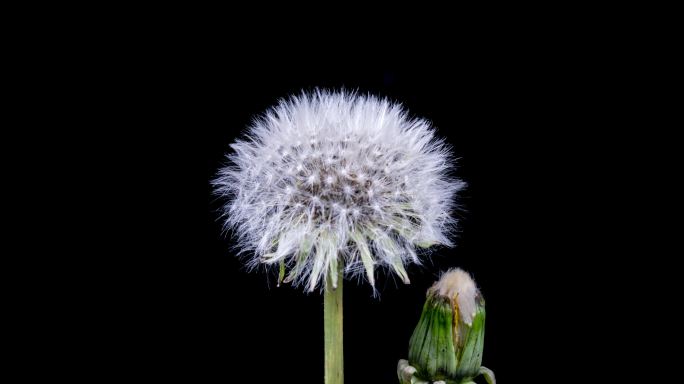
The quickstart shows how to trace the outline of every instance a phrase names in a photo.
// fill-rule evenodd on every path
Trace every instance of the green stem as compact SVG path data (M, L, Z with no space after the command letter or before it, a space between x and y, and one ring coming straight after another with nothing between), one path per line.
M343 287L342 268L340 265L337 278L337 287L333 289L330 277L327 280L324 296L324 332L325 354L325 384L344 384L343 357Z

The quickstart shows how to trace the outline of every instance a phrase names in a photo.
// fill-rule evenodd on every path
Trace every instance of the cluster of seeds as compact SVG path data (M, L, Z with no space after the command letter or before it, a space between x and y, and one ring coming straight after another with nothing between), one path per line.
M227 197L225 212L226 226L236 231L244 251L249 251L251 267L259 264L280 265L281 271L289 270L286 281L306 284L310 291L330 277L336 285L337 268L342 264L349 273L364 271L369 283L374 284L374 271L377 266L392 268L406 283L408 278L403 265L408 262L420 262L415 249L435 244L451 245L447 235L455 222L450 216L455 192L463 188L463 183L449 176L450 154L443 142L434 138L433 130L425 120L407 118L401 107L379 99L339 93L320 92L283 101L255 122L245 137L232 145L234 152L228 155L229 163L214 182L218 192Z

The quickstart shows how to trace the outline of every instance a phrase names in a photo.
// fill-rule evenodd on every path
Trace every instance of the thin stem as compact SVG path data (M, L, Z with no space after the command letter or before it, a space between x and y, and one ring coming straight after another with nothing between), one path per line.
M339 267L337 279L337 287L333 288L330 277L327 280L324 296L324 332L325 354L325 384L344 384L343 343L343 289L342 266Z

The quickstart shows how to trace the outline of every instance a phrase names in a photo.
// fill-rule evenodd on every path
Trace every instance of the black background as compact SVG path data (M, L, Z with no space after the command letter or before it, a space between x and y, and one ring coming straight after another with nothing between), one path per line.
M22 304L15 312L27 331L8 327L8 333L21 339L12 355L29 363L22 373L69 377L86 376L90 382L113 378L188 381L321 383L322 379L322 298L275 284L274 276L245 272L218 220L219 204L209 186L230 144L252 118L290 94L317 87L368 92L402 102L413 115L430 119L459 157L457 174L466 181L457 248L438 248L423 268L409 267L412 284L406 287L390 277L378 277L379 298L373 298L369 287L350 282L345 285L346 378L348 383L395 383L396 360L406 357L408 339L418 319L425 291L443 270L458 266L472 272L487 301L487 327L484 364L495 371L501 383L581 381L600 370L605 375L654 371L640 358L662 356L655 350L632 345L661 332L660 318L638 317L650 308L670 308L649 304L661 291L643 282L648 274L674 285L679 279L661 279L661 272L678 270L654 262L665 242L647 240L648 229L660 232L661 219L641 220L640 213L672 213L659 182L678 179L669 168L678 142L657 128L672 127L666 116L676 100L656 87L677 88L666 64L671 65L668 24L662 22L655 37L648 34L650 26L614 7L604 13L581 9L545 13L524 9L527 20L501 9L478 18L466 12L443 12L447 21L416 13L409 20L383 13L380 19L401 24L401 29L386 29L371 16L378 33L367 33L355 20L367 14L352 7L355 16L340 24L327 17L308 17L307 23L281 16L277 32L265 32L266 19L244 25L217 11L217 20L189 15L171 16L156 8L150 15L130 10L108 22L95 15L74 22L49 14L59 28L35 29L35 42L12 41L23 53L12 56L20 70L7 72L18 85L7 107L22 121L12 133L27 135L28 148L6 162L24 177L7 187L29 201L7 199L6 205L32 224L27 237L7 259L27 262L25 270L6 269L22 281L8 293ZM617 349L628 355L612 367L608 362ZM5 144L10 150L20 143L8 136ZM412 24L419 19L439 30Z
M495 371L501 383L579 381L619 374L651 374L663 363L645 364L642 358L663 358L658 348L634 347L645 340L671 341L657 313L672 307L672 302L655 303L682 279L662 276L678 270L656 256L674 259L664 240L675 228L658 216L677 217L667 198L680 171L670 169L680 151L671 135L677 80L673 73L672 24L630 7L542 9L488 9L486 13L442 12L443 19L412 9L408 18L393 14L397 7L385 7L378 16L356 6L342 23L330 12L298 20L278 13L279 24L262 17L263 5L252 20L235 11L194 14L189 8L106 9L101 12L31 12L25 28L13 29L10 47L20 48L11 55L8 92L7 169L22 176L7 181L6 209L19 211L20 220L9 219L8 240L20 240L5 259L25 263L25 268L6 267L5 273L20 283L10 285L7 318L18 320L6 332L20 342L7 347L22 375L44 374L96 382L111 380L318 383L322 381L322 298L287 287L276 288L274 276L246 272L231 250L232 240L221 232L217 202L209 185L236 135L257 115L288 95L317 87L368 92L402 102L412 114L431 120L459 157L457 174L466 181L457 248L437 248L424 268L409 267L412 284L406 287L390 277L378 277L379 298L373 298L369 287L348 281L345 288L346 383L395 383L396 360L406 357L408 339L418 318L425 291L443 270L457 266L472 272L487 301L487 331L483 364ZM646 282L649 276L668 286L663 289Z
M347 383L396 383L396 361L407 356L408 341L419 316L427 289L447 268L460 267L472 273L487 300L487 323L483 364L495 371L500 382L518 382L522 377L535 376L542 380L543 363L556 360L552 351L577 347L565 320L565 308L574 304L559 297L570 289L561 282L574 265L572 238L581 236L572 213L583 204L573 197L577 191L576 166L581 160L578 144L587 137L578 124L576 91L582 87L583 72L553 65L539 66L537 61L503 63L504 57L423 67L401 68L358 64L334 69L314 63L294 68L283 65L236 67L211 55L152 65L136 71L136 94L128 101L129 107L143 111L145 118L130 128L136 147L147 161L127 177L122 191L139 205L134 206L130 233L143 241L119 251L128 256L110 261L124 272L111 291L111 300L121 311L111 310L119 325L113 334L132 344L121 360L122 366L147 369L167 376L228 381L319 383L323 377L322 296L286 286L276 287L275 276L259 272L248 273L234 254L230 234L223 233L218 211L222 201L213 196L210 181L222 165L229 146L254 117L288 95L317 87L367 92L401 102L413 115L429 119L452 147L458 159L457 175L469 184L461 196L460 224L456 248L438 248L423 267L409 267L410 286L382 274L378 279L379 298L373 298L371 287L345 281L345 372Z

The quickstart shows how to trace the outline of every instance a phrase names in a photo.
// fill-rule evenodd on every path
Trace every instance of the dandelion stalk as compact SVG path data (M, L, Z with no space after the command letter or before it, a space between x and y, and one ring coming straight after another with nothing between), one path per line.
M343 269L341 265L337 272L338 276L337 288L333 287L330 281L327 283L324 295L324 332L325 354L325 384L344 384L343 333L343 288L342 277Z

